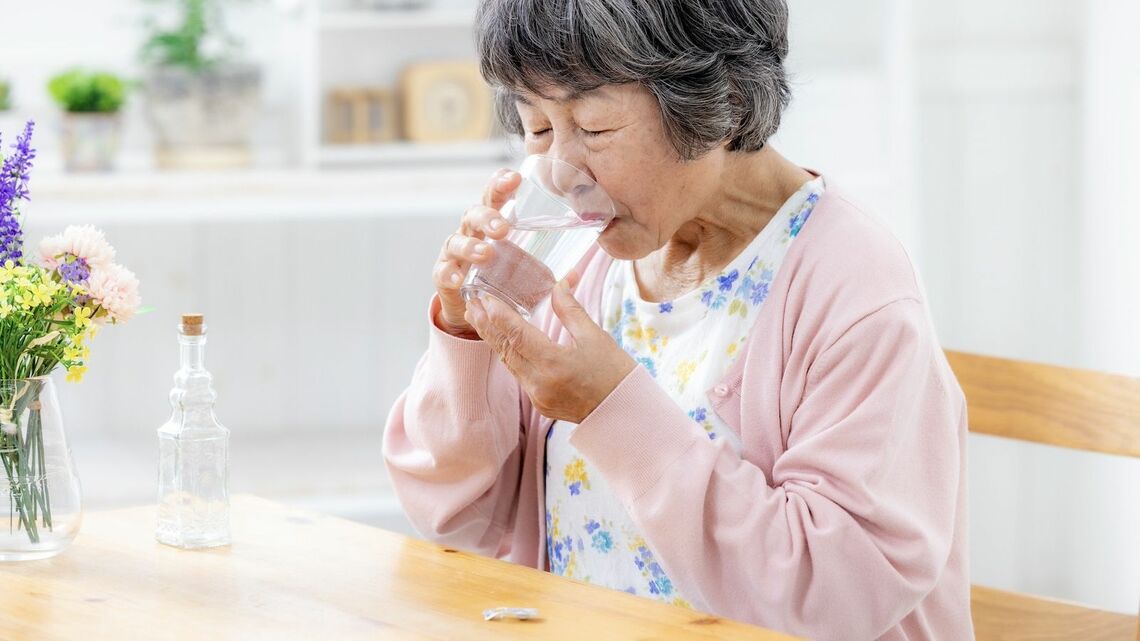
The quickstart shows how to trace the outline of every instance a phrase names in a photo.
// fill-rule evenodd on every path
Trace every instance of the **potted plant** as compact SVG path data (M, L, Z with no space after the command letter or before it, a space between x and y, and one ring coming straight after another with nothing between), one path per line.
M127 86L123 79L111 73L84 70L74 67L51 78L48 85L49 94L64 111L63 134L65 166L70 171L107 171L112 169L119 146L121 123L120 110L126 98Z
M174 4L178 18L174 25L161 26L153 20L147 24L151 34L142 47L142 57L148 69L144 82L147 115L155 134L158 165L166 168L243 166L251 163L250 139L260 100L261 73L259 67L234 60L240 44L227 30L223 21L223 6L228 0L149 0L155 3Z

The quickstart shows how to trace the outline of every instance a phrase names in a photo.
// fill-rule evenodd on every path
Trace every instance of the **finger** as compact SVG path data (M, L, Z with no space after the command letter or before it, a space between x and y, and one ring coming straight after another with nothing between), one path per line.
M484 240L456 233L449 236L445 244L446 259L458 262L481 263L485 262L493 251L491 245Z
M452 261L440 261L433 270L433 279L441 303L440 318L444 325L454 328L463 328L470 332L470 326L464 319L466 305L461 292L461 288L464 281L466 271L464 267Z
M496 210L501 209L521 183L521 174L512 170L497 172L485 189L483 197L483 205Z
M494 209L483 205L474 205L466 211L462 220L459 232L464 235L480 238L487 237L498 239L505 237L509 231L509 224L498 209Z
M597 332L602 331L570 291L567 278L556 285L552 293L552 308L556 315L577 343Z
M564 279L569 289L573 291L575 287L579 284L581 278L576 270L571 270Z
M481 323L480 335L500 354L503 361L516 376L525 377L531 375L537 364L543 361L544 351L556 347L537 329L520 316L518 312L496 298L488 296L480 299L478 307L472 314L471 324L479 328L475 323Z
M454 260L443 260L438 262L433 269L433 281L437 289L444 290L442 289L458 291L466 275L467 269L467 265Z

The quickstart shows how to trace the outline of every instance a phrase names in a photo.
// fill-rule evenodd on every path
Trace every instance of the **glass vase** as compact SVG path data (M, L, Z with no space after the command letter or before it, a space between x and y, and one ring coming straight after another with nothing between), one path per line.
M74 540L82 521L81 486L67 439L54 384L48 376L15 380L0 380L0 457L6 477L0 484L4 490L0 500L0 561L16 561L48 558L61 552Z

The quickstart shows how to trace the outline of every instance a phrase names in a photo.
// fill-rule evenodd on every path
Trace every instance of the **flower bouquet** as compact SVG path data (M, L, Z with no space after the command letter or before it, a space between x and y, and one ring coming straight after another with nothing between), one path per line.
M28 181L36 151L31 146L34 123L29 121L7 156L0 145L0 331L0 460L8 481L4 497L0 497L0 516L7 507L9 527L0 529L0 559L42 558L59 552L75 537L81 517L79 487L49 374L62 367L69 382L78 382L85 372L90 340L102 325L126 322L139 308L138 280L130 271L114 263L115 253L101 232L90 226L73 226L41 242L36 263L26 257L20 204L29 198Z

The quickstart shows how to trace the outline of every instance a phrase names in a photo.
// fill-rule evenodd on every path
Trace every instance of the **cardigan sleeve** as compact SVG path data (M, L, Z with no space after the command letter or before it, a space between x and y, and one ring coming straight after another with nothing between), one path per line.
M393 487L411 523L422 535L436 542L491 556L505 556L509 551L509 526L517 506L523 447L519 386L484 341L459 339L442 331L431 321L429 347L415 369L411 383L397 401L389 415L383 441L383 455ZM440 304L434 297L429 314L433 320Z
M898 623L934 588L950 554L960 473L960 433L965 411L960 389L946 384L938 345L919 300L905 299L887 304L851 325L811 362L801 400L792 415L787 448L773 465L771 478L720 440L711 442L641 367L633 372L576 430L570 441L601 470L680 591L697 605L738 619L814 639L874 639Z

